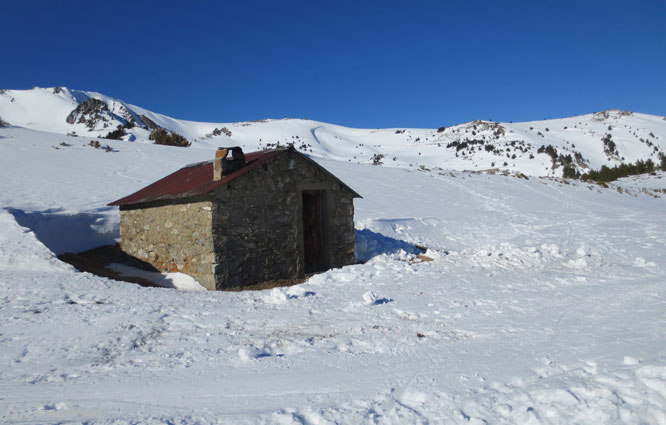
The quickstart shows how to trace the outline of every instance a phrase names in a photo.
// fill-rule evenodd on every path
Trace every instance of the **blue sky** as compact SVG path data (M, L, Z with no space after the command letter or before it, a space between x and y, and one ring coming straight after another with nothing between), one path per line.
M585 2L553 1L502 2L348 1L213 2L25 1L2 4L0 87L14 89L59 86L96 91L177 118L201 121L229 122L265 118L306 118L355 127L436 127L477 119L524 121L567 116L615 108L666 116L666 1Z

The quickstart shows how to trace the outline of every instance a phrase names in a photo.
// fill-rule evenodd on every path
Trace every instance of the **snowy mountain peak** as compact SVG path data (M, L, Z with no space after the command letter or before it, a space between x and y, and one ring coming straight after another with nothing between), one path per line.
M591 169L648 159L658 162L666 150L666 118L614 109L566 118L518 123L478 120L435 129L356 129L304 119L266 119L234 123L205 123L174 119L95 92L72 90L65 87L35 88L28 90L0 90L0 118L13 125L54 133L152 143L150 136L152 130L159 128L178 133L193 143L193 147L212 148L222 145L238 145L249 151L291 144L314 157L413 169L447 169L477 171L489 170L507 173L557 177L584 173Z

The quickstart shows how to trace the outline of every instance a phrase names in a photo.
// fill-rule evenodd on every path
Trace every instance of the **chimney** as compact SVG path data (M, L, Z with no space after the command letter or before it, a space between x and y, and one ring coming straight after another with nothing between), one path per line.
M218 181L222 179L222 177L232 173L240 169L246 165L245 155L240 147L234 147L230 148L219 148L217 149L215 158L213 162L213 180ZM232 158L227 157L230 151L232 154Z
M222 161L225 159L228 153L228 149L224 148L218 148L215 155L215 158L213 162L213 181L218 181L222 179L223 173Z

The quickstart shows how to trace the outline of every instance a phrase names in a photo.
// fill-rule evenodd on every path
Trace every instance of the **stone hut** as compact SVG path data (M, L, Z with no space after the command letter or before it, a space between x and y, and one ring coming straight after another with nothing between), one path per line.
M209 290L229 288L273 280L289 279L354 263L354 215L353 199L361 196L314 161L292 148L269 150L244 154L240 148L225 149L219 148L215 160L189 165L130 195L109 204L120 208L120 246L123 251L166 272L180 272L190 275Z

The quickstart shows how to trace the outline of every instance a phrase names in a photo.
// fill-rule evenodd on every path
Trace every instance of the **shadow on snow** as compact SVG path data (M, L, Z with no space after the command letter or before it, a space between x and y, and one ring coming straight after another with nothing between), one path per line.
M374 232L368 229L355 229L355 251L356 261L360 263L366 262L376 256L384 254L396 254L402 251L408 254L416 255L424 252L424 250L411 243L401 240L386 236L380 233Z
M114 245L119 235L119 227L118 222L111 219L113 217L106 214L93 212L69 214L60 212L56 209L40 211L25 211L8 207L7 211L12 214L19 225L29 228L44 245L56 254L62 254L68 252L81 252L104 245Z
M106 245L115 245L119 235L119 229L118 216L114 214L109 215L106 211L68 214L56 209L40 211L26 211L9 207L7 211L12 214L19 225L29 228L43 244L57 255L65 253L78 253ZM356 261L360 263L366 262L373 257L384 254L390 255L399 253L403 251L408 254L418 254L424 251L411 243L390 237L368 229L355 229L355 251Z

